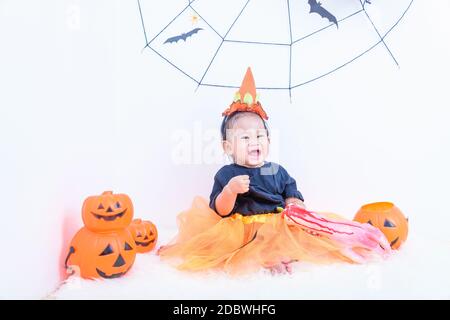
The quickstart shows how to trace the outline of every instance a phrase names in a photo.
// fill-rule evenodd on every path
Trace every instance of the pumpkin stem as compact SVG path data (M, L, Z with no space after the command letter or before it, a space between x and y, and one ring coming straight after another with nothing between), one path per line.
M75 249L72 245L69 250L69 252L65 260L65 268L68 269L68 265L67 264L69 259L71 255L75 253Z

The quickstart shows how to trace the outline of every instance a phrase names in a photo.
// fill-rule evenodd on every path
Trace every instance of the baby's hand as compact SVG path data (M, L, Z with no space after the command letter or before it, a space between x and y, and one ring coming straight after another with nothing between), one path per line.
M250 180L248 175L240 175L232 178L228 183L226 187L228 188L231 193L238 194L245 193L249 191L249 188Z
M304 203L304 202L297 198L293 197L289 198L286 198L285 201L286 206L290 204L295 204L299 206L304 209L306 209L306 207Z

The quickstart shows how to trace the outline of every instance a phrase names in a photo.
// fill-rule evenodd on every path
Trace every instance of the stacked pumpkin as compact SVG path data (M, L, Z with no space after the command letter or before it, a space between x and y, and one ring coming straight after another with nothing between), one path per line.
M98 196L90 196L84 202L82 210L82 217L85 226L79 230L72 240L65 263L66 268L77 269L82 278L116 278L122 276L132 267L137 253L149 252L155 247L158 233L155 226L149 221L143 221L139 219L132 221L134 212L131 199L125 194L115 194L111 191L107 191Z

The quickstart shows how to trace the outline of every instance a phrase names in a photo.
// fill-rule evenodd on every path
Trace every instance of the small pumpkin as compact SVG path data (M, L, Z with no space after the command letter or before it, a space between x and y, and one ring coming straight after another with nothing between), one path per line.
M124 229L129 225L133 217L133 207L131 199L125 194L115 194L111 191L104 191L101 195L91 196L85 199L82 210L82 215L83 221L86 227L95 232L103 232Z
M135 245L131 233L126 229L105 233L96 233L83 226L74 237L70 245L70 249L65 262L66 268L78 269L81 277L90 279L95 278L102 278L109 279L121 277L130 269L134 262L136 254Z
M362 206L354 217L354 221L362 223L368 223L380 229L386 237L390 244L392 249L398 249L407 238L408 234L408 220L399 209L392 202L378 202L367 204Z
M130 225L130 230L134 240L136 247L137 253L143 253L151 251L155 246L157 241L158 235L157 229L155 225L151 221L147 221L139 219L134 219Z

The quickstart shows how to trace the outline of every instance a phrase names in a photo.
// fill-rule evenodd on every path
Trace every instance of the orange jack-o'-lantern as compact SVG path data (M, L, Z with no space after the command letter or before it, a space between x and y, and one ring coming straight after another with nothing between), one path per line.
M95 233L85 227L80 229L73 239L66 260L66 268L70 267L76 274L78 271L83 278L97 278L101 277L106 279L117 278L123 275L130 269L134 262L136 253L135 246L132 235L127 229L106 233Z
M360 208L355 217L354 220L362 223L368 223L380 229L386 237L393 249L398 249L404 241L406 241L408 233L408 221L403 214L393 203L387 202L378 202L365 205Z
M133 217L133 206L130 198L125 194L115 194L111 191L104 191L101 195L88 197L84 202L82 210L82 216L85 226L91 230L96 232L100 232L124 229L129 225Z
M151 251L155 246L157 241L158 235L157 228L152 222L148 221L143 221L140 219L134 219L130 225L130 230L133 236L136 245L136 249L138 253L143 253Z

